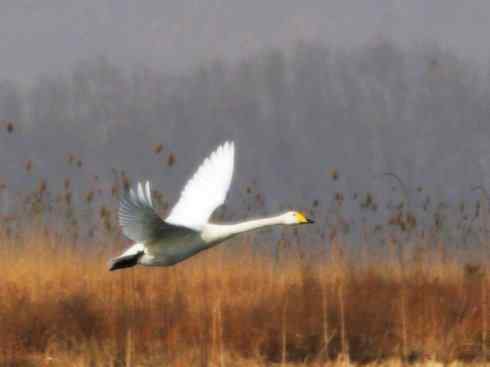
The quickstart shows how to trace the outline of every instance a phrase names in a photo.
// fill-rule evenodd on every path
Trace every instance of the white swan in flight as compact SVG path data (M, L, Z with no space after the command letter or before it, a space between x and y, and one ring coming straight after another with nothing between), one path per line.
M119 221L124 235L136 242L119 257L112 259L109 270L116 270L137 265L154 266L171 266L243 232L276 225L289 225L314 223L299 211L289 211L283 214L266 218L225 225L208 223L208 220L215 209L224 203L232 179L234 164L234 142L226 142L220 146L203 162L194 175L185 186L177 203L165 220L161 219L153 207L150 186L148 180L144 185L138 182L136 190L130 189L121 199L119 211Z

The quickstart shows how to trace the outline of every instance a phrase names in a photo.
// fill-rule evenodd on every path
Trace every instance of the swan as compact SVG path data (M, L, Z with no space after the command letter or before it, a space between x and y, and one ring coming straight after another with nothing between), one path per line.
M224 203L233 176L235 148L234 142L226 142L221 145L204 161L184 187L179 199L165 220L158 215L153 206L149 181L137 183L135 190L131 189L124 193L120 201L118 215L123 234L135 243L119 256L111 260L109 270L113 271L138 265L151 266L171 266L239 234L261 228L279 225L290 225L315 223L299 211L289 211L279 215L232 224L215 224L207 222L215 209Z

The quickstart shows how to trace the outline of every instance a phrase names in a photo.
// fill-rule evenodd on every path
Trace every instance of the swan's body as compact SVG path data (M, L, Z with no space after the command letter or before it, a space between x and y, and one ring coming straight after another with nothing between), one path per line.
M119 222L125 235L135 243L120 256L112 260L110 271L133 266L139 264L149 266L170 266L239 234L260 228L278 225L287 225L309 223L313 223L300 212L291 211L277 216L225 225L208 223L209 218L215 209L224 203L232 178L234 162L234 145L231 141L220 146L206 159L186 185L179 200L166 219L162 220L153 208L149 181L144 186L139 182L136 190L131 190L122 198L119 211Z

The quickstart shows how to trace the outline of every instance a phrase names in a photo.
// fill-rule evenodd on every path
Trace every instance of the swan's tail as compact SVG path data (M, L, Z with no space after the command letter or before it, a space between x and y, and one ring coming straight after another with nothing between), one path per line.
M137 265L140 258L144 253L144 251L140 251L138 252L133 254L125 255L120 256L111 260L109 270L112 271L125 268L130 267Z

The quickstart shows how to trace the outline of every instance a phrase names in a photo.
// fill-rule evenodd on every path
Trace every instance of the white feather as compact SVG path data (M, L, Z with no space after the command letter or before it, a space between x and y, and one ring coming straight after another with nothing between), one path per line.
M149 206L153 207L152 200L150 185L150 183L148 180L146 183L146 195Z
M207 158L203 162L194 175L186 184L177 203L171 211L169 215L166 219L167 223L178 225L193 229L199 231L207 224L209 218L216 208L223 204L224 202L232 180L234 165L234 142L226 142L220 146Z
M138 182L137 187L137 191L138 199L143 203L146 205L148 205L143 189L141 182Z
M139 242L135 243L119 256L122 257L130 255L134 255L141 251L145 251L143 250L145 249L143 243L137 243Z

